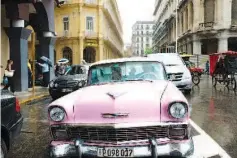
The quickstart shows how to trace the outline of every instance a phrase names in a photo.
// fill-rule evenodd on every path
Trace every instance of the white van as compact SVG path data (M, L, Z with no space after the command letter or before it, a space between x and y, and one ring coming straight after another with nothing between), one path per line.
M168 75L168 79L172 81L177 87L178 88L188 94L191 92L192 86L192 78L191 74L189 70L186 66L182 58L176 53L157 53L153 54L149 54L148 57L154 58L163 63L164 64Z

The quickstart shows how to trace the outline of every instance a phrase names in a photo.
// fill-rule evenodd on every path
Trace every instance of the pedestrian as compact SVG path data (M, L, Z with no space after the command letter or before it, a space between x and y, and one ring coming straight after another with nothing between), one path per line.
M14 70L12 70L13 61L12 60L8 60L7 63L7 64L4 75L4 80L6 81L7 79L7 81L3 89L8 90L10 86L10 88L11 92L14 93L15 91L13 76L14 76Z
M207 60L206 63L206 74L209 74L209 60Z
M31 62L29 59L27 64L28 70L28 88L31 88L32 86L32 73Z
M36 62L36 64L40 66L42 68L43 80L43 85L44 87L48 87L49 79L50 79L49 76L49 64L42 60L40 62Z

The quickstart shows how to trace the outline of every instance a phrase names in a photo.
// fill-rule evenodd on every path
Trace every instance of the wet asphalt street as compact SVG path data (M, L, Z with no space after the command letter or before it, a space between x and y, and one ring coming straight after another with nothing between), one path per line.
M192 120L199 126L209 135L233 158L237 158L237 94L228 90L222 86L218 85L216 89L212 88L211 80L204 76L201 81L200 86L194 86L191 95L187 96L187 97L193 107L192 112ZM48 130L47 117L47 111L46 107L51 101L50 97L40 102L29 105L25 105L22 109L22 113L24 117L24 123L20 137L18 138L9 155L10 158L43 158L47 156L47 147L49 143L50 139L50 135Z

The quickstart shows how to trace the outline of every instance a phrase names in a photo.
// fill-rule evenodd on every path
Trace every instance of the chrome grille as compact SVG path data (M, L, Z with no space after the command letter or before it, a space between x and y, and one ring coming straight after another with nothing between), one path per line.
M57 83L59 88L72 88L76 86L77 86L78 82L79 81L72 81L63 80L56 82Z
M168 79L170 79L173 74L175 76L173 80L172 78L172 81L181 81L183 76L183 73L168 73L167 76L168 74Z
M168 137L168 127L154 126L150 126L152 127L141 127L127 128L123 128L119 129L111 128L105 127L107 128L89 127L71 127L67 130L71 138L80 138L85 141L91 140L106 141L116 142L121 141L140 140L147 139L151 137L160 138L164 138Z

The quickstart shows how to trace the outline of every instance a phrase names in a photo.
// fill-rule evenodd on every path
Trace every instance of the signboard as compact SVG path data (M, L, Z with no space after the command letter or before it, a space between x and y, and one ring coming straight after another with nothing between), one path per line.
M86 44L84 45L89 46L98 47L98 43L97 40L86 40L85 42Z

